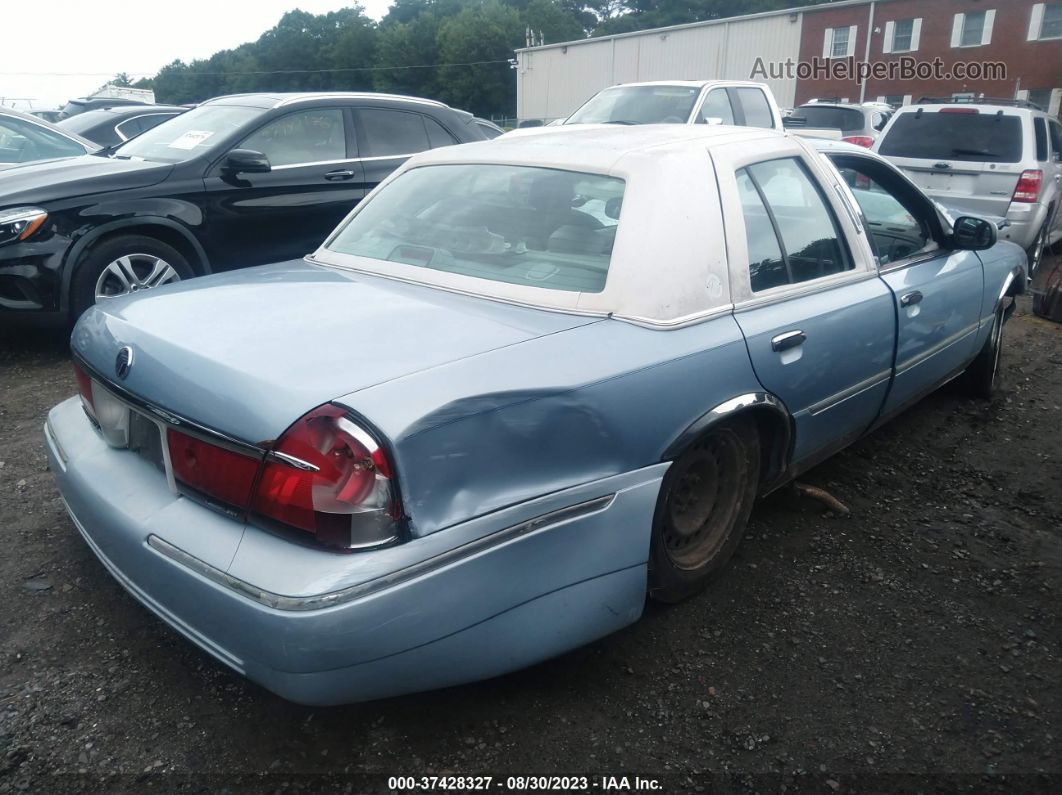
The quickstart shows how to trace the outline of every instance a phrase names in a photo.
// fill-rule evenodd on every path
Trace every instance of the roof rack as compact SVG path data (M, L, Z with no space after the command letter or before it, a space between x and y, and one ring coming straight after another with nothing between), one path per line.
M1010 106L1035 110L1043 112L1043 108L1034 103L1024 100L1005 98L977 97L936 97L922 96L915 104L978 104Z

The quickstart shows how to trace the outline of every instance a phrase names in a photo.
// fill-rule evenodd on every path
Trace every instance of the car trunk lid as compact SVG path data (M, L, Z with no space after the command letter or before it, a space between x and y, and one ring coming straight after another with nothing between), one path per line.
M592 318L522 307L367 275L295 261L192 280L130 298L115 299L86 313L75 328L72 343L75 353L95 371L147 403L241 440L255 444L273 440L306 411L333 399L399 377L592 322ZM117 356L127 346L134 358L124 380L116 375Z

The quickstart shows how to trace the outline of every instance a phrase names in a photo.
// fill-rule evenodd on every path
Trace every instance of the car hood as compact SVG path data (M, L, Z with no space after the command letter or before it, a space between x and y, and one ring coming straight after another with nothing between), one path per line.
M100 375L153 405L245 441L257 443L275 439L302 414L323 403L399 377L593 322L590 318L517 306L378 277L295 261L196 279L135 296L112 300L87 312L76 325L71 343L76 354ZM133 350L133 365L124 381L116 381L116 355L126 345Z
M0 172L0 206L13 206L23 204L44 204L52 200L110 191L150 186L163 180L173 168L172 164L111 158L93 155L35 162L17 165Z

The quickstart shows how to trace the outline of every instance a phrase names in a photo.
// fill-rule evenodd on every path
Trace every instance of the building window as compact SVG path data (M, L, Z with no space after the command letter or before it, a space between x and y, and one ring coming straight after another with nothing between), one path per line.
M995 9L957 14L954 17L951 43L951 47L970 47L986 45L990 43L995 13Z
M883 49L883 53L904 52L913 52L919 49L922 18L888 21L885 26Z
M1062 38L1062 3L1035 3L1032 8L1027 40L1037 40Z
M854 54L857 34L857 26L844 26L846 27L830 28L825 29L823 54L823 58L840 58L849 57Z

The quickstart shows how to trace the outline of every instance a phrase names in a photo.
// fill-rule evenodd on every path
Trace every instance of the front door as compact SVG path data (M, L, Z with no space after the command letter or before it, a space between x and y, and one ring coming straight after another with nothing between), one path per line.
M983 293L982 263L974 251L948 251L934 208L904 180L886 165L867 157L843 153L830 156L844 177L864 215L881 271L881 276L893 294L898 336L893 383L884 408L885 413L897 412L962 370L976 354Z
M317 108L294 111L271 120L235 147L263 152L270 161L271 171L260 174L230 174L223 169L224 160L205 177L208 216L206 240L208 257L216 270L275 262L302 257L316 249L366 193L361 164L356 158L348 131L348 114L341 108Z
M891 371L895 321L889 289L878 279L858 224L841 206L825 168L789 141L765 144L756 155L733 160L733 170L718 168L721 190L734 217L726 217L731 262L731 285L735 303L735 316L745 337L752 364L761 384L785 403L795 423L793 464L804 468L860 435L875 420L887 392Z

